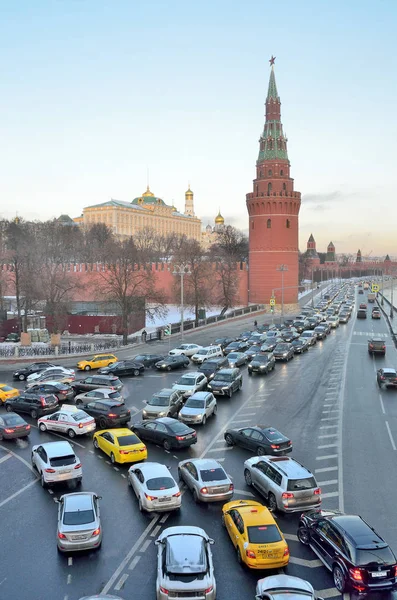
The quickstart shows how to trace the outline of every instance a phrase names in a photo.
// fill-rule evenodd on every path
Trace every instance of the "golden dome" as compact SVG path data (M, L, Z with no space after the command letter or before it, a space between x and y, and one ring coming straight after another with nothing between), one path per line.
M185 197L187 197L192 198L193 197L193 193L190 188L190 184L188 188L188 189L185 193Z
M215 219L215 224L219 225L223 225L224 223L224 219L219 210L218 214Z
M144 197L154 197L154 194L150 191L149 186L148 184L146 192L145 192L141 195Z

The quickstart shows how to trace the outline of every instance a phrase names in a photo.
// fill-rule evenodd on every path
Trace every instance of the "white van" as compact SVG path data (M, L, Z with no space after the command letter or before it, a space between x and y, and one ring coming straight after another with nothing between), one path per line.
M209 346L201 349L195 354L191 358L192 361L197 364L202 364L204 361L218 357L223 357L223 351L221 346Z

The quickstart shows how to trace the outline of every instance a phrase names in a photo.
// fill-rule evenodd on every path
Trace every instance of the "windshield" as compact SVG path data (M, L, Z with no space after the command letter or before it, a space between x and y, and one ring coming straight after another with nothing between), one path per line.
M222 468L215 468L213 469L209 469L201 470L200 472L201 478L203 482L215 481L226 480L227 476L225 472Z
M92 523L95 519L93 510L80 510L82 511L65 512L64 514L63 523L66 525L81 525L85 524Z
M107 396L113 400L115 400L121 398L121 396L119 392L118 391L112 392Z
M287 344L278 343L276 349L278 351L288 351L289 347L289 345Z
M164 396L154 396L148 401L148 405L161 406L168 406L169 404L169 398Z
M190 408L197 408L195 409L204 408L205 406L205 400L196 399L192 398L189 398L186 403L185 406L185 407Z
M132 434L130 435L122 436L117 438L117 443L118 441L119 446L128 446L133 445L141 443L139 439L136 435Z
M1 390L4 391L11 391L13 388L7 385L5 385L1 387Z
M175 483L173 479L170 477L155 477L157 478L152 478L148 480L147 479L146 485L148 489L149 490L153 491L154 490L159 490L170 489L174 487L175 487Z
M202 349L198 351L197 354L200 355L206 355L208 354L208 350L204 349Z
M200 369L203 370L215 370L217 366L217 363L212 361L205 361L205 362Z
M225 374L218 374L214 377L213 382L229 382L233 381L233 375L228 373L223 373Z
M228 355L228 359L230 360L237 359L240 357L240 353L231 353Z
M273 543L278 542L282 540L280 533L276 525L272 524L271 525L255 526L248 526L248 538L250 543L255 544L260 544Z
M254 362L258 363L265 363L269 362L269 357L261 355L259 355L255 357Z
M189 386L194 385L195 385L196 379L196 377L194 376L188 375L184 375L177 381L177 385Z

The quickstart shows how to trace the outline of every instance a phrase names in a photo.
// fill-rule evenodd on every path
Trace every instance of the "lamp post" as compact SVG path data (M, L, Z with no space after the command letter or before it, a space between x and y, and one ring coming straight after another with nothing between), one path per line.
M323 283L322 269L320 269L320 285L321 301L323 297L322 281Z
M284 272L288 271L288 266L284 264L283 264L279 266L278 266L276 270L280 272L281 272L281 280L282 290L281 307L281 311L280 324L284 318Z
M394 279L393 272L391 272L391 297L390 314L390 318L393 319L394 317L393 295L394 287Z
M181 333L181 338L183 341L184 331L184 276L191 274L189 266L184 263L179 264L175 264L174 269L172 273L175 275L180 275L181 281L181 303L180 301L181 306L180 310L181 314L181 325L180 329Z
M313 290L313 268L312 266L311 275L311 304L312 308L314 307L314 303Z
M383 269L381 273L382 277L381 286L382 286L381 301L381 306L385 305L384 304L384 296L383 298L384 292L384 274Z

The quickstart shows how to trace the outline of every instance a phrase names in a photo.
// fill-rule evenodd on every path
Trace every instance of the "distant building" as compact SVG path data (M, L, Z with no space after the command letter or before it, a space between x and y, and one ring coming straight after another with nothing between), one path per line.
M208 248L212 245L217 242L217 237L219 233L225 225L225 220L219 211L217 216L215 218L215 224L216 225L212 226L208 224L202 234L201 242L204 248Z

